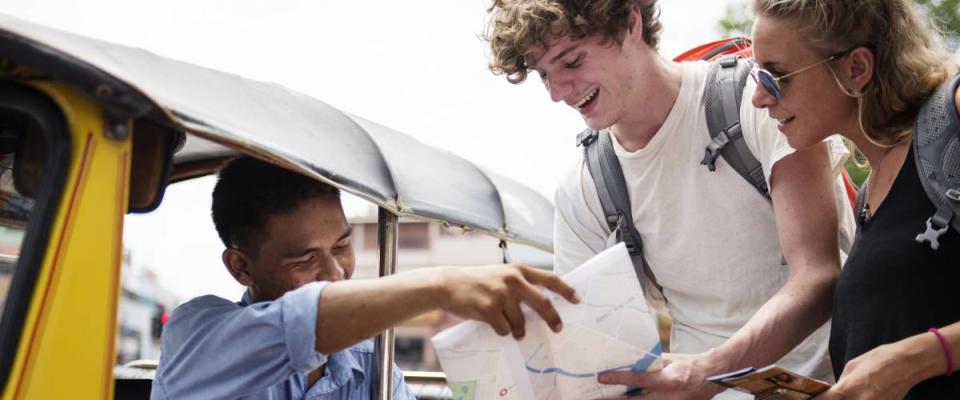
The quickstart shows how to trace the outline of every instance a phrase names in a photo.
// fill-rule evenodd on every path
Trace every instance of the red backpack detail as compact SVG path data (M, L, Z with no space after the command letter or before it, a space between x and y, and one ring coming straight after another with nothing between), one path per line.
M732 37L703 44L688 50L677 56L672 60L677 62L684 61L690 61L705 60L712 61L724 55L733 54L738 55L744 58L752 58L753 53L751 40L745 37Z

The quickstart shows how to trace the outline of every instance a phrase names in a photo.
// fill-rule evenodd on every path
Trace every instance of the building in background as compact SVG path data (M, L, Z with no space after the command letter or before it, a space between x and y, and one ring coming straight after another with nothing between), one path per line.
M133 360L144 359L159 359L162 327L171 311L180 301L169 291L159 285L154 271L147 266L131 264L130 251L124 251L121 276L121 288L122 294L119 304L118 317L117 364L122 365Z

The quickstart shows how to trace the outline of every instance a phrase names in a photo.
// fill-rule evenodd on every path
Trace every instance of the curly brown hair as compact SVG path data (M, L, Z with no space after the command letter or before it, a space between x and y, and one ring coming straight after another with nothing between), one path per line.
M953 73L954 69L942 44L931 35L931 27L925 26L912 3L905 0L753 0L753 9L756 16L776 18L788 22L809 37L813 49L825 55L834 54L858 47L865 47L873 52L876 61L871 82L862 90L859 121L866 136L877 145L886 146L897 144L909 137L915 120L924 100Z
M487 30L483 37L490 45L492 60L489 67L496 75L505 74L509 82L516 84L525 81L530 69L524 58L549 47L548 40L569 36L574 39L580 39L600 34L605 45L613 44L620 45L627 31L633 22L631 11L637 6L643 20L643 38L652 49L657 49L662 28L659 18L659 8L656 0L495 0L489 10L491 16Z

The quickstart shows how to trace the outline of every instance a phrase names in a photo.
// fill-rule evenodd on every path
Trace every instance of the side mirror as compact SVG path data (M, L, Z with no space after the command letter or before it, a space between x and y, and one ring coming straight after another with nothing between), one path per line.
M139 119L134 121L129 202L129 211L135 213L144 213L152 211L160 204L170 177L174 153L183 144L184 134L178 131L146 119Z

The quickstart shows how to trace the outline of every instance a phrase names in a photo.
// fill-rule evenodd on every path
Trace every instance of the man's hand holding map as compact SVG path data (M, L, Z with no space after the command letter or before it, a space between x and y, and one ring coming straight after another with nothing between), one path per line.
M621 396L629 389L623 386L600 385L596 378L598 373L614 370L654 371L660 369L661 348L654 315L649 310L625 246L620 244L600 253L564 277L565 281L575 288L582 301L578 304L572 304L552 293L546 292L563 320L563 330L559 333L553 333L540 317L529 308L524 308L526 335L520 340L497 335L488 325L473 321L464 322L435 336L433 342L455 399L462 400L485 399L528 399L547 400L611 398Z

